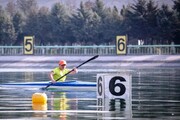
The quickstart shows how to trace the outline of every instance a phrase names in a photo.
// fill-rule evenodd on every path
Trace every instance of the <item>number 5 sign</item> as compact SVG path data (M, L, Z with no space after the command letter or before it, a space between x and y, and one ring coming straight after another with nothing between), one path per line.
M127 48L127 36L116 36L116 51L118 55L125 54L126 54Z
M131 95L132 83L131 84L132 77L130 73L121 73L117 74L98 74L97 77L97 97L100 98L108 98L112 99L116 98L131 99Z
M24 39L24 51L23 49L24 53L25 54L29 54L29 55L34 53L34 37L32 36L25 36Z

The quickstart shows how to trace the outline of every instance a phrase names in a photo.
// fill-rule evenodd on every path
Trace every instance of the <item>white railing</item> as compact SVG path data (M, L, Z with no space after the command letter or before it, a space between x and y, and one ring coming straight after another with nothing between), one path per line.
M34 55L92 55L96 54L103 55L116 55L116 46L110 45L112 46L34 46ZM180 54L180 45L128 45L127 48L127 55L167 55L176 54ZM0 55L23 55L23 46L0 46Z

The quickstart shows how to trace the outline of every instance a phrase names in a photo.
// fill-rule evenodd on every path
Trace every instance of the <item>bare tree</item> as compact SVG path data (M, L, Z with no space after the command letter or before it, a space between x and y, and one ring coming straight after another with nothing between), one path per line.
M10 15L12 18L16 13L17 12L16 3L13 1L9 1L7 4L6 9L5 7L6 10Z
M26 16L28 16L30 14L36 14L38 12L38 8L37 1L35 0L17 0L17 5L20 11Z

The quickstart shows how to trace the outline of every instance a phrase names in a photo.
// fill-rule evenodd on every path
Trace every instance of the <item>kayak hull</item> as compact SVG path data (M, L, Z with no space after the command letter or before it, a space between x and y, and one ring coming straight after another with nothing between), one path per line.
M41 81L43 82L24 82L10 83L6 83L0 84L0 87L5 87L10 88L14 87L29 88L41 88L45 87L50 84L51 84L49 87L48 89L55 88L60 88L62 90L69 90L69 89L73 90L77 89L75 90L86 90L84 89L88 90L86 89L90 90L93 89L91 90L95 90L96 84L96 82L92 82L78 81L73 81L57 82L52 84L50 83L52 82L47 81L49 82L45 81Z
M52 85L50 86L85 86L83 87L88 86L86 87L90 86L94 86L95 88L96 84L95 82L91 82L77 81L68 81L66 82L58 82L51 84L51 82L28 82L14 83L8 83L0 84L1 86L6 85L12 86L11 85L27 86L25 85L30 86L28 85L33 86L46 86L50 84Z

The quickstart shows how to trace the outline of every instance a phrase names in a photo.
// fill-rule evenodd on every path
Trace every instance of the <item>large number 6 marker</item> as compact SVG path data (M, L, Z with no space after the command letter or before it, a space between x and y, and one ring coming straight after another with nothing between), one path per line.
M109 89L112 95L118 96L122 96L126 91L126 87L121 83L116 83L116 81L125 82L126 81L123 77L117 76L116 76L112 78L109 83ZM120 91L115 91L116 86L117 87L119 87Z

